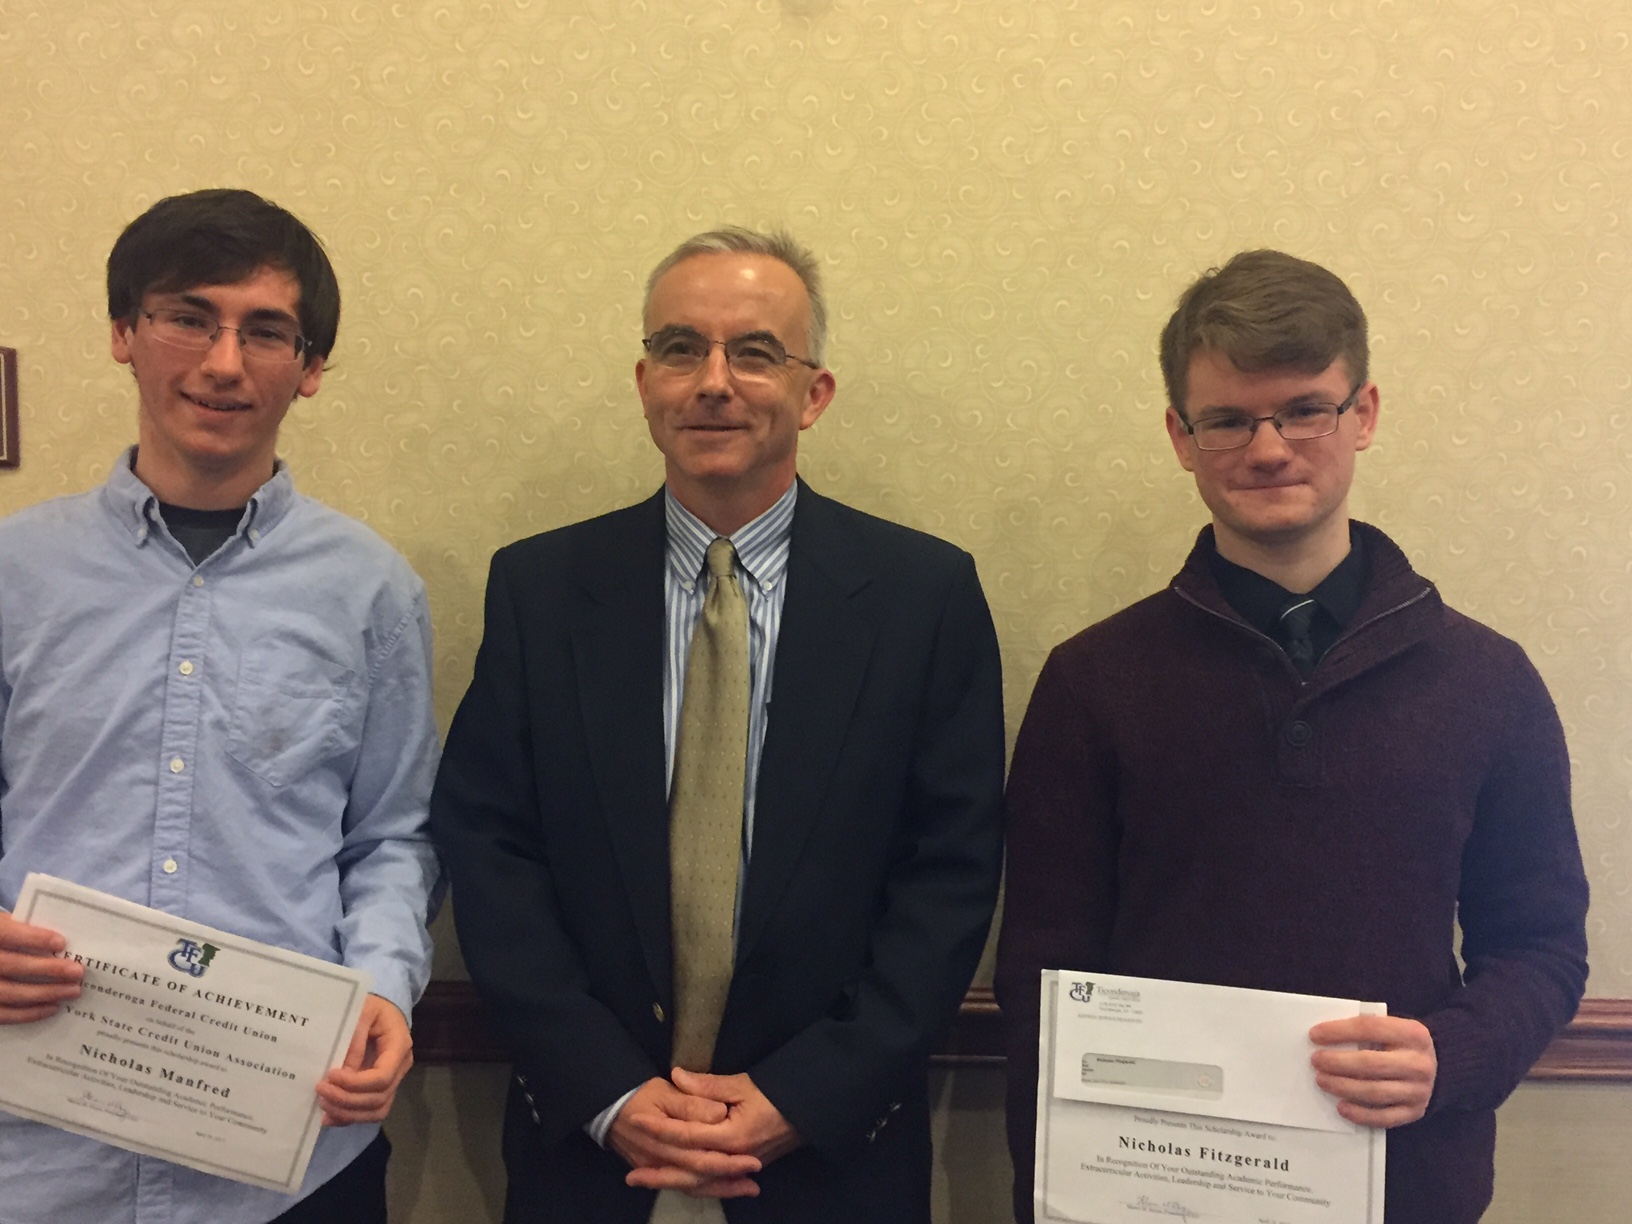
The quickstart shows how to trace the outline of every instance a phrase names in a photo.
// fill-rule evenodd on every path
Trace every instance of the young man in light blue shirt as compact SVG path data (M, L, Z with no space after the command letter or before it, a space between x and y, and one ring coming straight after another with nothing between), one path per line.
M113 358L131 367L139 392L138 439L101 488L18 512L0 525L0 1024L39 1021L79 994L82 967L54 957L62 936L9 917L25 874L40 870L196 921L369 972L375 985L344 1063L317 1086L326 1124L298 1199L245 1186L0 1113L0 1219L21 1224L129 1221L171 1224L240 1224L383 1221L386 1143L378 1128L413 1057L407 1017L430 972L426 923L439 891L439 866L423 829L436 752L430 683L430 627L423 585L401 557L363 525L297 494L276 449L279 425L295 399L316 394L337 329L340 293L318 240L293 215L247 191L215 190L164 199L124 230L108 261Z

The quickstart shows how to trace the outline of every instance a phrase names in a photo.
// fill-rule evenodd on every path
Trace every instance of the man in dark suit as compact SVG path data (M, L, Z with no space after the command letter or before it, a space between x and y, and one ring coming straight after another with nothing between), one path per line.
M832 400L835 377L820 364L826 321L814 259L785 236L726 229L691 238L655 270L647 286L645 356L635 374L649 430L665 458L666 488L642 504L511 545L494 557L474 680L452 726L433 803L433 829L453 874L461 948L517 1067L506 1114L507 1220L664 1221L928 1221L930 1168L925 1069L969 982L990 920L999 875L1003 737L998 644L971 558L948 544L826 500L796 478L797 440Z

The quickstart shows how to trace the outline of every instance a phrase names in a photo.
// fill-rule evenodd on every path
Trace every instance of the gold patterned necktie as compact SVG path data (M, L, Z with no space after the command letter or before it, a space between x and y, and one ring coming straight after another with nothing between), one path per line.
M670 812L671 913L675 995L674 1064L696 1071L709 1071L733 970L735 901L740 866L750 691L747 606L733 569L736 551L728 539L716 538L707 550L710 587L692 636L684 686Z

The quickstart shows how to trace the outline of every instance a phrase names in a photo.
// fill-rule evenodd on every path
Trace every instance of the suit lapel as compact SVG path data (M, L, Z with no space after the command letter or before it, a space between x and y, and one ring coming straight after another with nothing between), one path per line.
M798 865L848 732L873 647L874 627L856 608L852 598L868 583L830 503L801 483L794 517L785 601L774 665L771 707L757 784L752 851L742 909L737 952L739 965L762 933Z
M585 557L579 569L580 596L573 632L573 649L583 725L594 776L621 878L658 997L668 1002L672 982L669 901L668 817L664 784L665 757L662 724L665 532L662 492L609 522L609 529L597 542L597 556Z

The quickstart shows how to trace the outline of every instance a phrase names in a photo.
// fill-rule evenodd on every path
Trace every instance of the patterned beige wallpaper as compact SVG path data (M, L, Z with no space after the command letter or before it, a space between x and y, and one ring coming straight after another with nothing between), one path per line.
M1261 0L621 0L268 0L249 6L155 0L0 0L0 343L21 351L24 467L0 475L0 512L95 483L133 431L133 387L108 357L99 276L122 224L161 195L207 185L248 185L301 213L329 243L346 293L340 344L324 392L291 415L285 447L304 489L371 522L406 552L430 584L437 618L441 714L448 716L469 675L487 555L502 541L634 500L660 479L632 386L643 272L677 239L720 221L788 224L825 258L835 316L836 405L807 440L805 474L826 492L954 539L976 553L1002 631L1014 721L1051 643L1165 582L1203 515L1163 436L1154 340L1176 293L1196 272L1246 246L1275 245L1326 263L1348 279L1370 311L1385 415L1378 445L1363 461L1356 510L1393 533L1455 603L1525 643L1556 693L1573 749L1579 815L1594 883L1594 994L1632 995L1632 178L1632 5L1625 0Z

